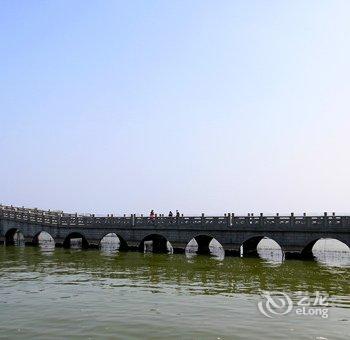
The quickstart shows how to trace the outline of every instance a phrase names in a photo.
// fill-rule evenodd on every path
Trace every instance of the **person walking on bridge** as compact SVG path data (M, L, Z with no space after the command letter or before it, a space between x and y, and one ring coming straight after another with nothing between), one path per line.
M155 214L153 208L150 213L150 218L153 222L155 219Z
M180 217L180 214L178 210L176 210L176 223L177 223Z

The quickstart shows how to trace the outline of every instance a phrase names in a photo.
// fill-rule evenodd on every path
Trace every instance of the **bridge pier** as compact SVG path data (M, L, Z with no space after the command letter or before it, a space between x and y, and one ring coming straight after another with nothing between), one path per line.
M196 236L195 239L198 245L198 249L196 253L199 254L203 254L207 255L210 254L210 250L209 245L211 241L213 238L209 236L205 235L198 235L200 236Z
M284 258L290 260L288 259L297 260L310 260L314 259L314 254L313 256L312 248L315 242L314 242L311 247L307 247L305 248L298 246L284 245L282 244L281 246L284 253Z
M88 248L93 249L99 249L99 243L95 242L90 243L89 241Z
M64 239L60 237L56 237L54 240L55 244L55 247L59 248L63 248L63 245Z
M287 260L299 260L306 259L308 258L304 258L301 252L285 252L284 254L284 258ZM312 256L308 259L313 259L313 254Z
M176 254L185 254L185 248L183 247L173 247L173 253Z
M186 245L187 245L186 243L178 242L170 240L169 242L170 242L173 248L173 254L185 254Z
M24 240L25 247L26 246L33 246L38 245L34 242L33 238L29 237L25 237Z
M301 251L299 252L285 252L285 259L288 260L314 260L315 258L315 257L312 252L310 253L305 253Z
M238 257L240 256L240 252L239 250L231 249L224 249L225 253L225 256L232 257Z

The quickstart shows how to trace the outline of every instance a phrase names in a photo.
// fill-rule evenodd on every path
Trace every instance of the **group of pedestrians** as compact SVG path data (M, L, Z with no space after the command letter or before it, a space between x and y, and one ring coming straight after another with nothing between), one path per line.
M155 220L157 216L154 211L153 208L150 213L150 218L151 220ZM168 217L172 219L174 216L173 212L171 211L169 211ZM177 220L180 216L180 214L178 210L176 210L175 216Z

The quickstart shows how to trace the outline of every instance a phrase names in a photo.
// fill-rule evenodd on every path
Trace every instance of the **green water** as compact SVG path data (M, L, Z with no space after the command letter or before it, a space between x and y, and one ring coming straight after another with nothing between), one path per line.
M46 339L51 338L68 338L171 339L282 339L350 339L350 268L348 255L336 254L325 256L318 261L268 261L257 258L218 258L206 256L199 256L143 254L134 252L121 253L92 250L83 251L32 247L10 247L0 246L0 338ZM282 291L288 293L295 300L299 291L312 293L319 291L330 296L329 318L325 319L318 316L300 316L293 314L269 318L260 313L257 306L263 291Z

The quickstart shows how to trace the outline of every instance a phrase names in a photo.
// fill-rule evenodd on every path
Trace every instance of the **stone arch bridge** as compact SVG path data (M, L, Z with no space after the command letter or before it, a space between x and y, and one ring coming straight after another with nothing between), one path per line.
M38 242L38 235L43 231L49 233L55 241L56 246L69 246L71 238L82 238L84 247L98 247L102 238L109 233L115 233L120 240L121 249L140 249L144 241L153 240L153 250L160 252L166 251L166 245L168 240L176 253L183 252L191 239L195 238L198 244L198 253L209 253L209 244L214 237L221 244L227 254L238 255L240 248L243 244L245 254L256 254L256 248L261 239L267 237L277 242L287 258L311 256L312 246L320 239L325 238L337 239L350 247L350 216L322 215L324 216L278 216L251 216L237 216L228 213L223 216L214 217L200 216L172 218L161 215L154 218L132 215L131 216L117 217L110 215L99 217L92 215L67 214L62 212L22 208L0 205L0 243L7 244L13 243L13 236L18 230L23 234L26 244L34 244Z

